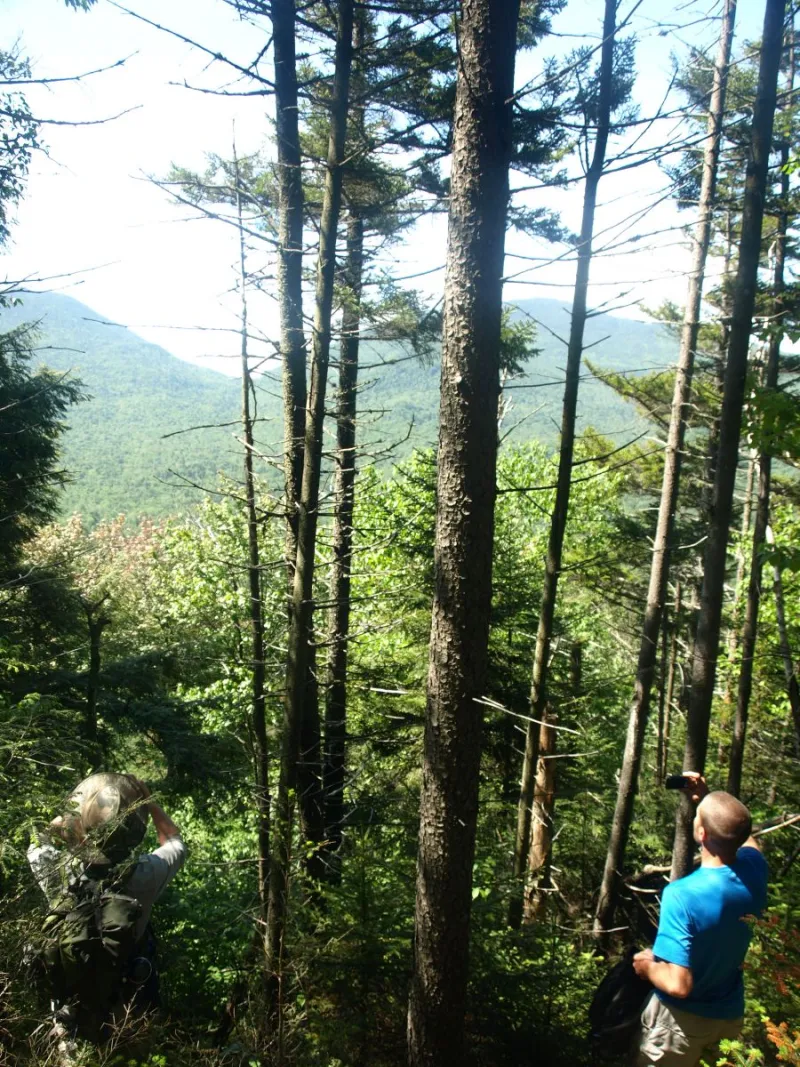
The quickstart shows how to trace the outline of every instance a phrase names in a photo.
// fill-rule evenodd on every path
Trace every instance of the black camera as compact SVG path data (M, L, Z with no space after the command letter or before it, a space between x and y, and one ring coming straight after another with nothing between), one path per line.
M691 779L685 775L677 774L666 776L666 778L664 783L665 789L680 790L685 788L691 784Z

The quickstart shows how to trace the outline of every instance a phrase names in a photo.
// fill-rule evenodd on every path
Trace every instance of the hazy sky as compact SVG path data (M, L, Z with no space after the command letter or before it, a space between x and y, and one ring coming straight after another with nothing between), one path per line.
M206 151L229 155L234 125L240 153L265 148L270 102L261 97L227 99L186 89L183 84L215 88L230 82L231 72L180 41L145 24L102 0L88 13L67 10L62 0L4 0L0 44L7 48L17 39L39 77L67 77L127 59L123 66L79 81L29 89L28 97L35 115L44 119L90 122L134 109L103 125L42 127L49 153L37 155L10 249L0 269L10 278L86 272L50 283L187 359L198 360L237 350L234 335L188 329L201 326L217 330L234 327L237 303L232 296L236 250L233 232L212 221L185 221L192 213L170 205L164 193L146 180L148 175L164 176L173 162L201 169ZM671 74L670 53L714 40L717 24L696 20L719 4L642 0L632 23L639 37L637 95L643 114L651 114L660 102ZM683 299L681 234L672 230L642 252L600 259L593 268L593 303ZM247 64L265 43L264 32L239 22L224 0L127 0L132 10ZM666 179L655 165L606 178L601 185L600 239L632 232L623 221L653 202ZM547 249L510 235L506 276L528 271L506 287L506 299L545 295L569 301L573 264L540 265L513 255L547 255ZM518 85L534 78L544 56L576 46L575 35L599 31L603 0L571 0L553 25L560 37L549 39L539 51L519 57ZM422 222L408 243L390 254L402 275L444 264L446 220L429 218ZM546 202L563 211L566 225L580 227L580 187L567 194L525 194L531 206ZM764 0L742 0L736 41L759 36ZM689 221L666 202L635 225L647 232ZM265 297L252 310L265 335L277 335L275 302ZM434 272L423 284L436 295L444 274ZM685 29L664 34L662 24L671 20ZM622 0L622 16L636 0Z

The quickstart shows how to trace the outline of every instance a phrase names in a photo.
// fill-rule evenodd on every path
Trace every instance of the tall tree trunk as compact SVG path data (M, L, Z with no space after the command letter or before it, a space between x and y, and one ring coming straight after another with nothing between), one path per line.
M731 612L731 622L727 636L725 672L720 719L720 738L718 744L718 766L721 775L730 758L729 747L725 734L731 729L733 718L731 714L735 663L739 646L740 629L742 625L741 606L748 555L746 547L748 542L752 543L751 530L752 503L758 454L755 449L751 449L747 468L739 546L736 555L737 563Z
M753 492L755 484L755 473L758 460L758 452L752 449L748 465L743 504L741 531L741 546L737 553L737 566L734 590L734 597L731 614L732 622L728 637L727 652L730 668L727 674L724 701L729 704L732 698L731 690L733 674L733 665L739 645L740 606L747 563L746 545L750 536Z
M331 337L331 321L336 263L336 243L340 209L351 67L354 0L340 0L337 6L337 32L327 165L320 229L313 335L311 386L305 421L302 486L299 504L298 543L291 604L281 756L271 854L267 940L268 962L271 974L269 1011L281 1030L281 982L290 872L293 797L297 783L297 762L308 680L309 654L313 613L313 584L327 376Z
M278 195L278 230L279 252L277 268L277 284L280 315L280 347L282 363L284 430L284 495L287 519L286 556L291 590L296 554L300 496L302 478L306 396L306 358L303 315L302 266L304 197L302 181L295 40L295 0L271 0L270 11L273 33Z
M787 693L789 698L795 737L794 745L796 754L800 755L800 690L788 634L783 591L782 574L779 564L775 563L773 567L773 590L776 606L776 614L780 649L787 686ZM768 526L765 539L770 546L775 545L772 531Z
M481 700L485 691L490 611L496 467L502 289L510 162L513 148L512 107L519 0L462 0L459 27L459 58L455 106L442 353L435 547L435 573L423 759L416 891L414 959L408 1018L408 1054L410 1067L462 1067L465 1059L464 1034L472 878L478 803L482 724Z
M301 833L304 841L304 854L303 863L306 872L313 882L318 882L325 877L325 866L322 854L325 838L325 817L322 772L322 752L319 695L320 690L315 635L312 628L308 643L308 657L297 769L297 794Z
M716 347L716 357L713 362L715 380L710 395L711 416L706 447L703 479L701 485L699 508L700 517L707 525L711 523L713 514L713 491L719 447L721 400L724 388L725 363L730 340L732 299L730 281L734 242L732 222L732 213L729 208L726 212L725 247L723 264L720 305L720 333ZM700 575L697 590L698 600L702 579Z
M746 732L752 683L762 578L762 552L766 527L768 523L771 469L771 457L763 453L759 458L759 475L758 498L752 544L751 565L745 614L741 638L741 664L738 681L737 700L729 757L727 791L738 797L740 793ZM777 372L777 352L775 362ZM770 363L773 357L770 351Z
M668 677L669 649L669 633L670 629L668 612L665 605L661 625L661 648L659 668L659 696L656 738L656 786L660 784L664 776L664 771L662 760Z
M268 744L266 728L264 639L258 530L253 462L254 456L253 422L250 405L252 386L248 353L248 318L246 288L246 257L238 160L234 146L234 159L236 171L236 201L239 232L239 282L241 301L242 428L244 451L244 478L248 540L248 579L251 638L251 723L253 746L256 805L258 816L258 886L263 922L267 915L270 844L270 808L268 766Z
M758 87L753 116L750 155L747 167L737 274L734 288L731 328L720 422L720 440L714 485L713 512L704 555L704 574L694 650L683 767L700 772L704 770L719 643L727 548L737 467L749 345L758 275L764 202L782 47L785 0L767 0L762 41ZM673 879L692 870L694 807L685 795L677 811L672 870Z
M532 720L542 720L547 701L547 679L558 583L570 496L577 402L584 331L587 314L587 299L597 190L603 170L609 133L612 99L616 4L613 0L606 0L604 21L596 136L592 160L586 175L581 228L568 350L556 495L551 521L545 576L535 648L530 699ZM529 848L533 797L538 761L539 721L528 722L518 807L514 859L514 873L520 884L509 909L509 922L513 927L520 924L524 891L523 882Z
M296 19L296 0L271 0L270 13L273 29L278 195L279 253L277 269L277 283L280 314L284 432L284 500L287 520L286 541L287 578L290 610L295 568L303 465L306 406L306 356L303 315L302 282L304 196L302 180L295 37ZM324 833L319 745L320 741L317 678L313 663L309 661L298 769L298 801L304 838L319 843ZM305 865L312 878L320 875L317 851L311 851Z
M675 682L682 601L682 584L678 580L675 584L675 597L667 679L663 728L661 736L660 756L659 760L660 772L659 784L662 785L667 772L669 756L669 748L671 717L673 703Z
M537 920L545 909L551 888L553 827L554 823L556 763L554 757L556 750L557 732L553 725L554 713L552 706L547 705L539 734L539 754L533 812L531 843L528 859L528 875L523 914L524 922L531 923Z
M542 914L547 905L552 886L552 847L554 839L554 823L557 769L556 756L558 734L556 724L556 712L552 704L548 702L539 731L539 759L536 781L533 812L533 825L528 861L528 879L523 910L523 922L530 923L536 921ZM582 694L583 658L583 645L577 640L571 644L569 676L572 703L577 705Z
M340 879L341 861L339 854L343 834L347 692L347 674L353 529L354 496L356 473L356 429L360 310L363 264L364 223L360 216L350 214L347 231L346 300L342 320L337 417L337 445L334 496L333 565L331 575L331 602L325 724L325 755L324 768L327 856L330 877L335 881Z
M741 638L742 654L737 693L737 702L729 760L727 791L738 797L741 790L745 740L752 684L763 571L763 551L769 518L772 455L769 440L762 445L758 459L759 481L746 608ZM770 337L764 380L765 393L774 393L778 385L780 354L782 339L785 254L788 226L789 177L785 169L789 160L790 145L785 139L781 145L781 203L777 219L773 276L774 313L776 321ZM788 108L792 107L794 63L794 46L791 40L791 56L788 87Z
M621 878L634 807L656 663L659 634L667 589L673 527L678 500L686 424L689 409L706 261L710 240L730 56L736 10L736 0L726 0L715 67L705 141L699 211L694 237L694 256L690 274L665 454L661 497L654 541L649 582L631 707L611 831L594 923L594 934L601 935L612 926L621 884Z

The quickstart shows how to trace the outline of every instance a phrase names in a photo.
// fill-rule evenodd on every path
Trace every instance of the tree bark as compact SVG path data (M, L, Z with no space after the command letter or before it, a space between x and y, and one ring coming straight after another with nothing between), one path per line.
M239 228L239 282L241 301L242 428L244 451L244 474L248 544L248 580L251 639L251 724L253 743L256 809L258 816L258 886L263 922L267 915L270 850L270 808L268 766L268 744L266 728L264 639L258 530L253 462L254 454L253 420L250 405L252 386L248 354L248 316L246 290L246 256L239 177L238 160L234 146L234 159L236 170L236 203Z
M747 563L747 555L745 546L750 535L752 512L752 502L758 456L756 451L752 449L748 464L742 515L741 532L741 547L737 554L737 568L734 589L734 597L731 614L732 624L728 635L727 656L730 667L726 678L725 703L730 703L732 696L731 691L734 662L739 645L739 634L741 609L740 605Z
M291 590L296 556L299 500L301 491L306 398L306 358L303 315L302 268L304 197L302 181L295 40L295 0L271 0L270 10L273 34L278 194L278 242L277 285L280 314L280 346L282 365L284 432L284 496L287 519L286 556Z
M270 971L270 1014L280 1028L281 983L285 929L289 890L293 800L297 784L297 766L307 684L313 612L313 584L327 376L331 337L331 321L336 260L336 241L340 211L352 51L354 0L340 0L337 6L337 30L327 166L320 227L313 334L311 386L305 419L302 486L299 507L297 554L293 581L280 764L271 853L267 939L268 964Z
M528 923L537 921L545 910L552 888L552 847L554 839L554 823L557 769L556 756L558 737L555 708L548 702L539 731L539 758L536 781L533 812L533 828L528 859L528 881L523 909L523 922ZM576 706L583 692L583 645L577 641L572 643L570 650L569 684L572 701Z
M347 675L353 528L354 495L356 474L356 425L360 314L363 262L364 222L358 215L350 215L347 230L346 286L348 291L342 321L337 418L337 444L334 495L333 565L331 575L331 607L329 627L329 651L326 702L324 779L328 876L336 883L341 879L341 859L339 852L343 835L347 693Z
M716 347L716 357L713 362L715 380L710 402L711 415L706 446L704 476L701 485L699 508L701 520L707 524L711 523L713 511L713 490L719 446L721 407L727 351L730 340L732 297L729 282L734 249L734 238L731 207L725 211L725 239L720 290L719 316L720 332ZM698 585L698 599L700 590Z
M313 629L308 640L308 657L297 769L297 791L300 826L304 842L303 864L306 872L313 882L320 882L326 873L322 854L325 838L325 819L322 770L322 754L318 662Z
M441 374L434 593L427 688L416 890L414 960L408 1018L408 1055L410 1067L462 1067L465 1060L465 1015L472 878L478 803L482 723L480 699L484 696L490 616L504 245L513 141L512 106L519 0L462 0L459 27L459 58L455 104Z
M592 161L586 175L581 229L568 351L561 428L561 440L556 495L551 521L546 567L533 665L530 702L532 720L541 720L547 701L547 679L558 583L570 496L577 402L584 331L587 314L587 299L597 190L603 171L610 126L612 100L616 2L606 0L603 33L597 125ZM514 856L514 875L521 882L524 877L529 849L532 807L538 761L538 741L539 721L532 721L528 723L519 798ZM513 897L509 912L509 924L518 927L521 917L524 888L520 883L520 892Z
M706 262L710 241L730 57L736 11L736 0L726 0L720 35L707 123L698 219L694 236L694 255L690 273L664 460L662 487L634 688L611 831L594 923L594 934L601 935L612 926L621 886L620 881L634 807L656 663L659 634L667 589L673 527L678 500L686 424L689 410Z
M526 889L523 917L524 923L531 923L540 918L546 906L552 885L552 851L555 799L556 761L553 757L556 751L557 733L553 725L553 708L548 704L539 732L539 754L533 812L531 843L528 859L528 883Z
M669 618L666 606L663 611L661 626L661 648L659 668L659 697L656 742L656 786L660 784L664 776L664 768L662 763L664 730L668 679L669 645Z
M658 784L663 785L669 758L669 749L671 714L673 703L675 680L677 665L677 658L682 602L682 587L679 580L675 584L675 597L667 679L663 728L661 735L660 756L660 762L661 776Z
M741 664L738 682L737 701L729 759L727 791L738 797L741 791L745 741L752 685L763 572L763 552L769 518L772 455L768 440L758 456L758 494L754 527L746 609L741 638ZM781 146L781 204L777 220L773 277L774 315L777 320L770 338L764 378L764 389L768 394L774 392L778 386L780 353L782 338L785 253L788 227L789 177L785 169L789 159L790 145L784 140ZM790 67L788 90L790 108L792 105L793 81L793 61Z
M727 549L737 466L750 337L757 283L764 204L782 46L785 0L767 0L761 51L758 87L753 116L750 153L747 167L737 274L734 289L731 327L720 421L720 436L713 495L713 512L704 555L704 572L694 651L683 767L700 772L704 770L719 643ZM671 877L678 878L691 870L693 849L693 806L688 797L683 797L677 813Z
M277 283L280 317L284 430L284 500L287 521L285 549L287 562L288 604L290 609L296 559L303 463L306 404L306 356L303 315L302 282L304 193L302 180L295 37L296 9L295 0L271 0L270 13L273 29L279 240ZM321 843L324 832L320 762L320 740L317 679L313 663L309 662L298 770L298 801L304 837L311 842ZM313 851L307 856L306 869L313 879L320 876L318 853Z
M741 638L741 664L738 681L737 700L729 757L727 791L735 796L740 796L745 740L751 692L762 579L762 552L766 528L768 523L771 470L771 456L763 453L759 458L759 474L758 497L752 545L751 564L747 600ZM777 353L774 360L777 372ZM770 351L770 363L774 359ZM768 365L768 378L771 373Z
M718 763L720 774L730 759L729 746L725 738L726 732L731 729L733 717L730 713L732 702L735 663L739 644L740 630L743 624L741 606L747 563L747 555L746 546L749 540L752 544L751 531L752 503L758 454L755 449L751 449L747 469L740 536L740 544L737 549L736 559L737 563L731 612L731 623L728 631L727 640L724 685L720 718L720 738L718 744Z

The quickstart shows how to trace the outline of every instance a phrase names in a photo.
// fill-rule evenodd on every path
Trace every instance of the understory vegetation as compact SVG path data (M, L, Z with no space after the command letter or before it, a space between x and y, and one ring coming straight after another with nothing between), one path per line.
M44 909L23 859L29 833L50 819L74 784L98 763L144 776L185 833L191 859L155 912L168 1024L148 1039L167 1063L246 1062L257 1055L260 1002L253 940L258 921L246 628L245 526L236 501L208 502L187 517L128 530L121 520L86 529L78 518L44 527L27 549L27 565L36 577L14 601L22 625L7 642L2 738L2 839L4 1043L12 1062L28 1060L43 1010L17 965ZM570 542L553 661L552 699L560 706L551 887L537 920L516 931L505 925L509 902L519 890L511 870L520 752L528 706L529 652L551 492L501 495L498 507L490 685L486 708L473 909L468 1025L478 1064L589 1063L587 1005L605 967L590 929L625 730L638 572L647 556L641 522L628 507L632 474L590 461L574 501L575 533ZM402 1062L413 915L415 848L429 608L433 586L434 456L417 452L388 478L363 470L356 523L358 552L354 576L345 832L338 885L315 886L302 871L311 843L295 839L287 973L285 1054L303 1064L391 1064ZM748 965L749 1024L741 1042L775 1060L774 1026L792 1022L800 1005L798 982L796 833L789 829L764 837L772 875L770 912L758 926ZM749 759L742 793L759 825L799 806L795 760L774 619L767 604L764 647L757 669ZM669 863L674 801L657 780L656 725L648 734L619 938L644 944L651 932L650 894L667 876L643 872ZM280 527L264 526L270 738L280 729L284 586ZM103 661L98 683L99 756L82 741L86 685L87 607L104 599ZM504 451L497 476L500 487L552 483L554 462L542 445ZM709 783L723 782L727 737L721 722L713 737ZM682 697L677 694L669 737L670 753L682 751ZM800 613L800 585L788 575L785 592L789 618ZM225 1009L233 997L236 1025L229 1029ZM596 439L583 445L587 458L599 451Z
M595 37L554 31L565 0L222 0L254 48L247 66L183 33L167 32L204 58L202 92L268 104L266 145L151 178L173 206L235 234L240 377L234 381L184 366L114 326L86 323L64 297L41 298L53 321L26 314L24 282L0 284L0 1064L12 1067L64 1067L36 959L46 908L25 852L84 777L100 769L135 774L182 829L190 859L154 909L163 1010L125 1020L106 1043L77 1047L69 1067L586 1067L615 1062L589 1038L588 1009L598 982L625 949L653 944L663 886L693 869L692 811L664 787L670 772L693 769L746 803L770 867L769 908L753 920L744 1032L707 1056L706 1067L800 1065L800 458L797 132L795 11L785 0L766 0L762 40L732 47L736 3L722 0L700 18L640 26L681 48L656 114L638 102L634 5L604 0ZM0 248L4 247L43 133L27 97L51 89L13 45L0 50ZM683 229L691 252L685 307L665 299L644 325L607 315L631 304L619 257L663 254ZM386 262L437 213L449 215L447 262L439 292L415 291ZM504 301L504 284L567 261L575 271L568 301ZM256 321L254 293L274 297L280 316L274 339ZM93 357L80 365L62 352L48 367L49 328ZM627 211L624 175L634 171L651 203ZM562 192L581 232L570 232L547 196ZM651 233L652 212L667 202L670 219ZM105 5L65 0L92 20ZM718 41L686 45L710 27Z

